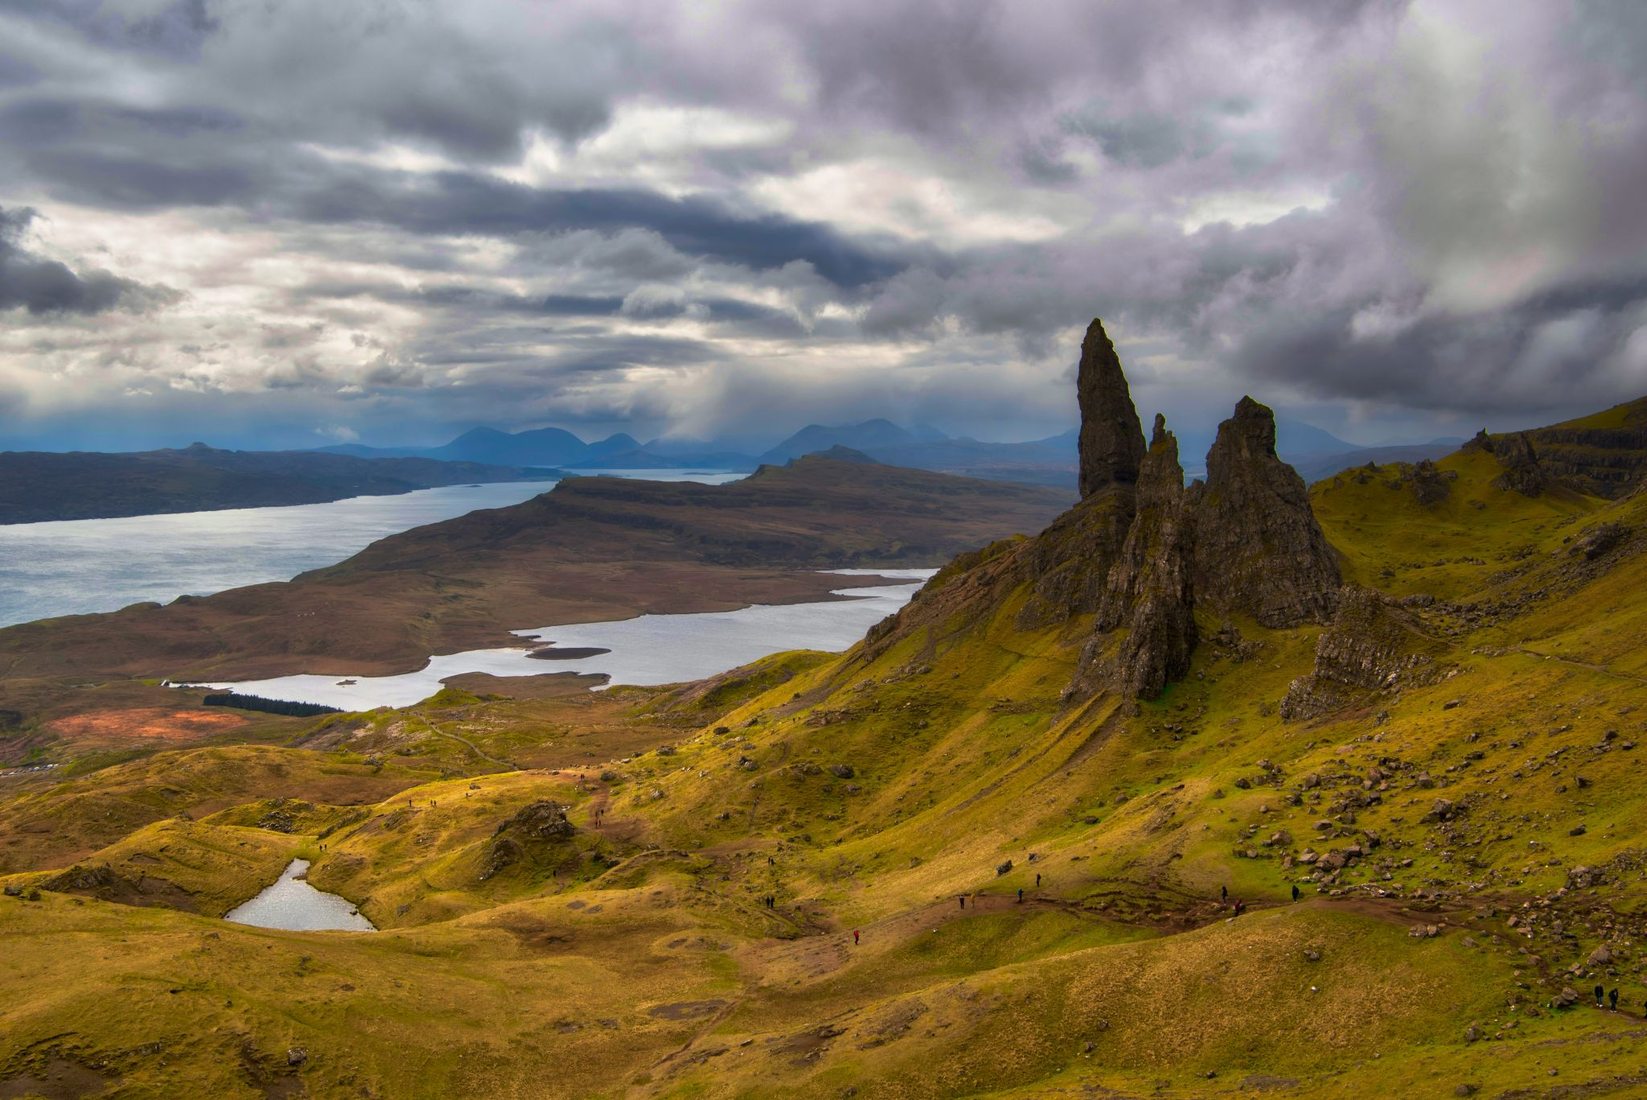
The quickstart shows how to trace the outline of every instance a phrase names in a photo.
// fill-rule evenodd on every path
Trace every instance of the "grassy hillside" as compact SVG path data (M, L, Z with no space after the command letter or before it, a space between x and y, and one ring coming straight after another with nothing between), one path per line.
M1332 646L1334 626L1279 630L1203 614L1191 670L1155 701L1065 695L1091 627L1089 615L1041 626L1032 540L1005 541L947 567L899 617L846 655L790 654L683 688L509 700L456 691L409 711L292 724L284 744L167 751L62 781L32 777L0 807L0 847L20 896L0 899L9 962L0 1009L0 1086L57 1095L119 1095L646 1096L1634 1096L1646 1091L1646 780L1636 758L1647 749L1647 497L1502 490L1498 458L1474 449L1436 464L1347 471L1312 488L1312 504L1349 583L1385 594L1386 644L1402 674L1346 693L1311 718L1282 718L1282 702ZM211 919L297 854L313 860L312 882L356 902L383 932L301 934L242 928ZM546 802L564 809L570 832L533 833ZM1595 983L1623 991L1618 1015L1587 1004ZM107 865L102 882L58 876Z

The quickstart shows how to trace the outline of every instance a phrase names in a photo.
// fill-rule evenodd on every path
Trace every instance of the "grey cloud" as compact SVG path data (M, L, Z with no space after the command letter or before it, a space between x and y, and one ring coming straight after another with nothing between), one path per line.
M143 309L176 301L176 293L165 288L149 287L98 269L76 271L60 261L43 258L23 248L21 241L36 213L30 208L0 209L0 310L22 308L32 315L98 313L118 308Z
M0 0L0 13L59 25L82 36L86 41L110 49L154 54L177 59L197 58L205 39L220 26L210 13L206 0L177 0L154 9L154 5L136 5L137 11L124 13L121 5L100 0Z
M1647 264L1647 20L1631 0L1427 12L1428 0L1161 0L1157 4L796 2L684 7L651 0L568 0L561 4L216 0L206 5L0 1L0 23L50 37L0 100L0 189L68 218L76 205L105 212L129 247L147 220L272 241L253 274L179 266L221 286L243 277L250 317L151 326L146 347L209 343L217 365L245 354L312 358L270 376L319 402L348 401L355 426L449 422L456 402L472 423L635 417L704 431L815 407L843 418L902 410L953 425L1006 417L1049 424L1066 405L1070 333L1094 313L1116 322L1143 389L1241 390L1352 403L1379 416L1543 415L1556 392L1604 404L1646 388L1640 331ZM11 242L5 271L31 264L30 300L132 305L145 299L111 274L50 263ZM315 320L365 341L337 363L299 342ZM759 359L769 340L829 353ZM135 338L111 327L103 338L116 356ZM551 146L517 165L530 135Z
M1632 380L1637 391L1647 384L1647 274L1617 280L1573 283L1542 291L1501 310L1477 313L1444 312L1425 316L1388 334L1356 333L1355 312L1347 308L1309 316L1278 318L1246 339L1238 366L1252 377L1284 381L1307 393L1394 403L1416 408L1501 414L1539 404L1569 410L1606 405L1637 392L1619 390L1620 379Z
M448 172L423 180L356 177L300 199L300 214L313 220L388 224L418 233L473 234L507 237L557 230L590 229L610 232L636 228L653 231L677 251L771 270L799 259L838 285L855 286L883 279L904 265L894 245L873 246L858 242L827 226L769 214L738 213L719 202L700 198L673 198L648 191L607 189L557 190L533 188L475 174Z

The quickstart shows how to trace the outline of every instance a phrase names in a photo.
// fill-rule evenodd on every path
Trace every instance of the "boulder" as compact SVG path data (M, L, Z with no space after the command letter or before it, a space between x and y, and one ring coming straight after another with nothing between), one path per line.
M562 840L570 838L576 830L566 816L566 806L551 801L541 800L529 804L497 827L496 833L501 834L507 831L526 839L539 840Z

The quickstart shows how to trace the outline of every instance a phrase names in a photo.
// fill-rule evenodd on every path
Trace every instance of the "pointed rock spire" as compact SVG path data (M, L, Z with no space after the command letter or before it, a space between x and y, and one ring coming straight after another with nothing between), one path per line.
M1140 422L1116 352L1099 319L1093 319L1083 340L1077 383L1081 420L1079 439L1079 486L1083 499L1111 485L1131 485L1137 482L1145 450Z
M1250 614L1265 626L1278 628L1331 619L1341 581L1336 560L1311 510L1306 485L1294 469L1276 456L1274 412L1249 397L1242 397L1232 417L1221 424L1207 460L1207 479L1196 506L1196 557L1195 588L1198 598L1217 609Z
M1102 667L1077 668L1077 690L1090 689L1104 681L1129 698L1152 698L1186 673L1198 638L1193 612L1191 525L1175 435L1165 429L1164 417L1157 415L1150 448L1143 460L1137 490L1137 511L1126 541L1109 575L1096 626L1100 633L1124 625L1129 629L1111 659ZM1083 654L1083 665L1096 664L1104 643L1096 637Z

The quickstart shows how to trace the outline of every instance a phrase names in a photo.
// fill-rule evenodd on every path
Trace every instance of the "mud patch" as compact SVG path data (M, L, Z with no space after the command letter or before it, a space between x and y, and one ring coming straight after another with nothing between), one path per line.
M97 710L57 719L47 724L47 730L75 744L124 744L138 742L188 743L246 725L249 720L239 715L215 711L147 707L143 708Z
M101 1093L112 1083L108 1077L78 1062L59 1057L47 1060L44 1065L17 1076L0 1081L0 1098L42 1097L46 1100L72 1100Z
M701 1001L679 1002L655 1006L647 1010L648 1014L655 1018L673 1021L691 1020L698 1019L713 1015L726 1007L729 1002L718 999L710 999Z

